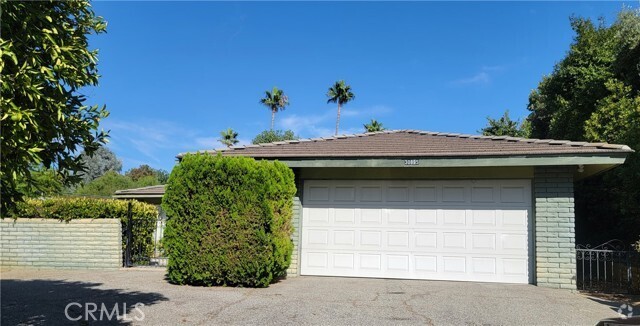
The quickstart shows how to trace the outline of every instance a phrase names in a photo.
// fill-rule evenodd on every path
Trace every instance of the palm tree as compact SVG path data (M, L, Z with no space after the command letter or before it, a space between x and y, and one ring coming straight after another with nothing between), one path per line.
M238 143L239 142L237 138L238 137L238 133L233 130L234 129L229 128L228 129L220 132L221 137L219 140L219 142L225 145L230 148L232 146Z
M340 80L335 83L332 87L330 87L327 93L328 99L327 103L337 103L338 107L336 125L336 136L339 130L339 125L341 106L349 102L355 98L355 95L351 91L351 87L345 84L344 80Z
M273 87L272 91L265 91L265 97L260 100L260 103L270 109L272 114L271 121L271 130L273 130L275 117L275 113L279 111L284 110L287 105L289 105L288 96L284 94L284 91L275 87Z
M383 124L374 119L371 119L371 122L363 125L366 131L367 132L371 132L384 131L385 129L383 126Z

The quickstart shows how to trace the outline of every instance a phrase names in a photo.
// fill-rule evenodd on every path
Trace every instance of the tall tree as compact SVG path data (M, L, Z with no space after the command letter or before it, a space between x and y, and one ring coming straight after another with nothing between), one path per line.
M552 74L543 78L538 87L530 95L528 108L531 112L528 119L532 122L532 136L536 138L550 138L600 142L625 143L637 152L630 154L624 165L605 173L576 183L575 191L576 203L576 241L586 243L594 243L615 238L630 242L633 238L637 239L640 228L640 160L640 72L640 14L638 10L623 9L613 24L607 26L603 20L595 23L589 19L573 18L570 23L576 35L566 56L556 64Z
M327 103L337 103L338 106L336 124L336 129L335 134L337 135L339 131L339 126L341 110L341 107L355 98L350 86L346 84L344 80L336 81L335 84L328 89L327 96L328 98Z
M91 153L83 152L79 157L85 168L84 172L80 172L80 176L85 184L105 174L109 171L121 172L122 168L122 161L118 159L114 152L105 147L101 147Z
M85 104L86 98L79 90L86 87L97 85L99 77L97 69L97 50L90 49L88 35L106 32L106 24L103 18L95 15L88 1L47 1L27 2L2 0L2 10L0 48L0 73L2 77L0 103L0 112L2 155L0 174L2 192L0 209L3 213L13 209L23 196L17 188L19 180L32 179L30 168L35 165L41 165L45 168L55 167L69 184L81 181L78 173L84 169L82 162L77 159L77 154L84 149L86 153L91 153L105 143L108 136L105 132L99 131L99 122L109 115L105 107Z
M284 131L280 130L266 130L257 135L252 141L252 144L269 143L273 142L290 140L294 140L299 138L293 131L289 130Z
M530 123L526 120L522 122L515 120L510 119L508 110L498 119L494 119L490 117L487 117L487 126L478 131L487 136L503 136L522 137L526 138L529 137L530 129Z
M161 184L165 184L168 179L168 172L164 170L160 169L155 169L146 164L143 164L138 167L132 168L125 172L125 176L129 177L135 182L136 182L143 178L148 177L152 177L156 179Z
M38 167L34 167L31 173L31 179L23 180L18 184L19 191L27 197L48 197L62 194L64 189L64 181L59 173L52 169L45 169L39 165Z
M271 131L274 127L275 115L278 111L284 110L289 104L288 96L284 92L283 90L276 88L278 87L273 87L272 91L265 91L265 97L260 100L260 103L269 108L272 114L271 119Z
M368 123L363 125L365 129L366 132L371 132L384 131L385 129L383 126L383 124L374 119L370 119L372 120Z
M219 140L219 142L228 147L230 147L238 143L239 142L237 138L238 137L238 133L233 130L234 129L229 128L228 129L221 132L220 133L221 137Z

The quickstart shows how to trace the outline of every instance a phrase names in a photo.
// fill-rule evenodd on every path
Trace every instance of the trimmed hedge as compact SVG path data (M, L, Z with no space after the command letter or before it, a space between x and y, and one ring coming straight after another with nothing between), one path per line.
M293 209L293 198L296 191L293 172L285 165L279 162L259 161L244 157L225 157L206 154L186 155L171 173L162 205L168 217L164 238L164 245L168 255L168 278L173 283L211 286L216 285L237 285L257 287L266 287L276 278L284 276L290 263L293 246L291 238L293 227L291 222Z
M123 230L127 227L128 221L127 217L128 203L132 202L133 235L133 247L136 253L151 255L154 249L153 238L153 233L156 227L156 221L158 217L158 210L156 206L142 202L111 199L104 199L81 197L54 197L45 199L27 199L17 205L17 210L12 218L38 218L55 219L63 221L69 221L75 219L97 219L108 218L121 219ZM123 237L123 251L127 238Z

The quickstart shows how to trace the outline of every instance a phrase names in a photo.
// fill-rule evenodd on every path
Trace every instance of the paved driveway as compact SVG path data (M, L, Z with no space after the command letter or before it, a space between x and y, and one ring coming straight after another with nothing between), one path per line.
M119 314L126 310L128 319L134 324L169 325L184 324L192 325L231 324L399 324L514 325L522 324L555 325L561 324L593 325L602 318L615 317L618 303L597 302L580 294L525 285L454 282L314 277L293 277L264 289L175 286L164 281L164 271L152 269L131 269L116 271L4 271L1 275L1 325L28 324L55 324L68 323L64 309L69 303L78 302L66 311L73 319L86 314L86 308L92 309L91 303L102 304L113 313L113 304L119 304ZM145 305L136 310L134 306L138 302ZM93 316L99 317L101 307ZM136 321L143 315L145 320Z

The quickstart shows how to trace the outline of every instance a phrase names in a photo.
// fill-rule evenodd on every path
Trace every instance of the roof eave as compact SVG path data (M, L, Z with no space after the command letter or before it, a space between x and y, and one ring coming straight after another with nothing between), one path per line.
M367 157L341 158L293 157L256 157L257 159L278 160L293 168L318 167L405 167L409 168L422 167L476 167L499 166L548 166L571 165L619 165L624 163L629 152L608 152L610 153L590 154L535 155L507 156L470 156L448 157L387 157L383 158ZM414 162L404 162L410 160Z

